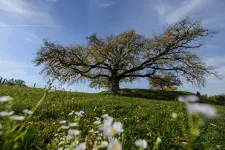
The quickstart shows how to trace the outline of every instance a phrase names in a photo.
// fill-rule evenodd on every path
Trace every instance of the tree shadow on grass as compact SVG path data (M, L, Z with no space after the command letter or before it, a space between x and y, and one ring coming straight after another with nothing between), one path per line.
M194 93L183 91L172 91L160 90L142 89L121 89L120 94L120 96L133 97L138 98L142 98L152 100L156 100L173 101L177 101L179 96L191 95L195 94ZM220 103L203 97L201 97L200 103L204 103L216 105L224 105ZM107 91L102 91L104 92L100 92L100 94L108 95L111 93Z
M121 92L121 96L136 97L148 99L160 100L171 101L177 101L177 98L180 96L185 95L189 95L194 93L179 91L173 91L157 90L141 89L122 89Z

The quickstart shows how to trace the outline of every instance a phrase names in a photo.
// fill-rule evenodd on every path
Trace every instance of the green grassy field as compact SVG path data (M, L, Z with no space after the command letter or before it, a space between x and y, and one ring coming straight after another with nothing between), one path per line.
M149 145L148 149L152 149L154 143L157 137L161 137L162 141L159 149L185 149L185 141L182 140L182 135L177 123L170 117L172 112L176 112L183 116L186 114L185 108L183 104L176 101L177 96L191 94L187 92L158 91L144 90L139 89L135 90L124 89L121 96L112 96L104 92L97 94L93 94L73 92L56 91L48 94L48 96L37 110L30 121L26 125L31 127L21 143L24 150L29 149L38 149L37 148L45 149L47 144L49 143L60 126L58 123L61 120L69 120L68 114L73 110L78 111L83 110L85 113L84 117L81 121L82 126L78 127L83 131L81 136L85 136L92 127L91 123L96 119L94 118L102 115L102 110L106 110L106 113L113 117L118 121L122 122L124 126L123 149L131 150L135 147L134 142L138 139L146 139ZM194 145L194 149L225 149L225 106L218 105L214 105L217 110L218 116L216 120L205 120L201 130L200 135ZM22 114L21 111L26 108L31 109L40 100L44 93L44 89L25 88L0 86L0 96L10 96L14 98L13 110L18 114ZM2 111L2 106L0 106L0 111ZM210 103L210 101L202 101L205 102Z

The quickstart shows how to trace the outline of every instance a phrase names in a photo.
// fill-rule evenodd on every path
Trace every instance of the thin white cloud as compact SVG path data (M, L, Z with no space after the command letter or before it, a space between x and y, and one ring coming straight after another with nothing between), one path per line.
M214 16L210 18L204 19L203 18L202 23L203 25L215 28L224 28L225 24L225 21L224 16L222 16L218 14L217 16Z
M12 17L16 17L19 20L28 20L37 23L42 23L52 25L53 23L53 22L52 18L48 12L44 12L44 11L39 9L30 3L27 3L31 1L17 0L0 0L0 11L7 15Z
M97 6L102 7L109 7L113 5L113 3L102 3L104 4L100 4Z
M206 60L206 64L212 66L216 66L214 67L219 66L220 66L224 64L225 64L225 56L223 57L217 57L209 58Z
M159 15L161 19L161 20L165 20L168 24L171 24L175 23L181 19L183 19L183 18L199 8L199 7L204 5L205 4L207 0L184 0L186 1L181 1L183 2L177 5L173 3L169 4L163 3L161 3L155 6L155 9Z
M109 7L115 4L112 0L98 0L94 3L97 3L97 6L100 7Z
M32 43L37 44L41 44L41 41L39 37L36 37L38 36L33 33L30 33L29 35L25 37L25 40Z
M15 25L7 24L0 24L0 27L44 27L49 28L47 27L52 28L62 28L65 26L51 25L42 25L28 24L19 24Z
M54 2L58 2L60 0L47 0L45 1Z

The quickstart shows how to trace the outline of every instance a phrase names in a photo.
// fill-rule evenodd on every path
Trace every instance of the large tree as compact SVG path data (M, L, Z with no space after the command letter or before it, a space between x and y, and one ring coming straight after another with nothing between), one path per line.
M119 92L119 86L120 82L131 82L138 78L148 77L153 78L158 75L169 73L175 74L179 78L183 78L192 83L200 86L205 85L205 77L211 74L215 74L212 67L207 66L194 52L201 47L203 43L202 38L215 34L214 32L201 26L200 22L193 22L188 18L185 19L173 25L166 26L163 33L159 35L153 34L152 38L148 38L138 34L133 30L127 31L115 36L111 35L100 39L95 33L87 38L87 44L83 45L79 44L66 46L61 45L54 42L44 41L44 45L37 52L34 62L36 66L43 65L43 69L41 73L43 73L47 76L51 76L57 79L63 83L73 83L80 80L87 79L91 81L90 86L95 87L109 87L114 95Z

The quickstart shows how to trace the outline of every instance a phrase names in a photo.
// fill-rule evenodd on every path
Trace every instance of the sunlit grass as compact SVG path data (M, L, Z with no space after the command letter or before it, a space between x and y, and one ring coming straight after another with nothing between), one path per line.
M178 102L174 100L172 101L167 101L159 100L153 97L154 101L148 97L119 96L112 96L105 94L99 94L77 93L60 91L56 91L49 94L34 114L30 121L25 124L31 127L21 144L23 149L40 148L44 149L58 131L60 126L59 122L63 120L72 121L68 114L72 111L78 111L82 110L85 112L84 117L86 119L81 119L79 129L82 131L81 136L85 136L92 127L92 123L97 120L94 118L102 115L105 109L104 113L114 117L119 122L123 123L124 129L124 135L122 143L124 149L130 149L135 147L135 141L139 139L145 139L148 144L148 149L152 149L158 136L162 139L162 143L159 146L160 149L183 149L187 143L182 138L180 129L175 121L170 117L173 112L179 113L186 121L185 115L186 113L184 104ZM219 117L215 120L205 120L200 135L197 140L198 142L194 143L194 147L198 149L215 149L219 146L219 149L224 149L225 145L224 141L225 137L225 126L224 122L225 108L224 106L216 106ZM0 87L0 96L8 95L14 98L14 103L12 107L16 114L21 115L24 109L31 109L40 100L44 93L43 89L22 88L16 87ZM170 98L171 93L165 91L163 97L167 96L165 94L166 92ZM2 106L0 106L0 111L2 111ZM154 91L150 93L154 95ZM181 93L177 93L178 97Z

